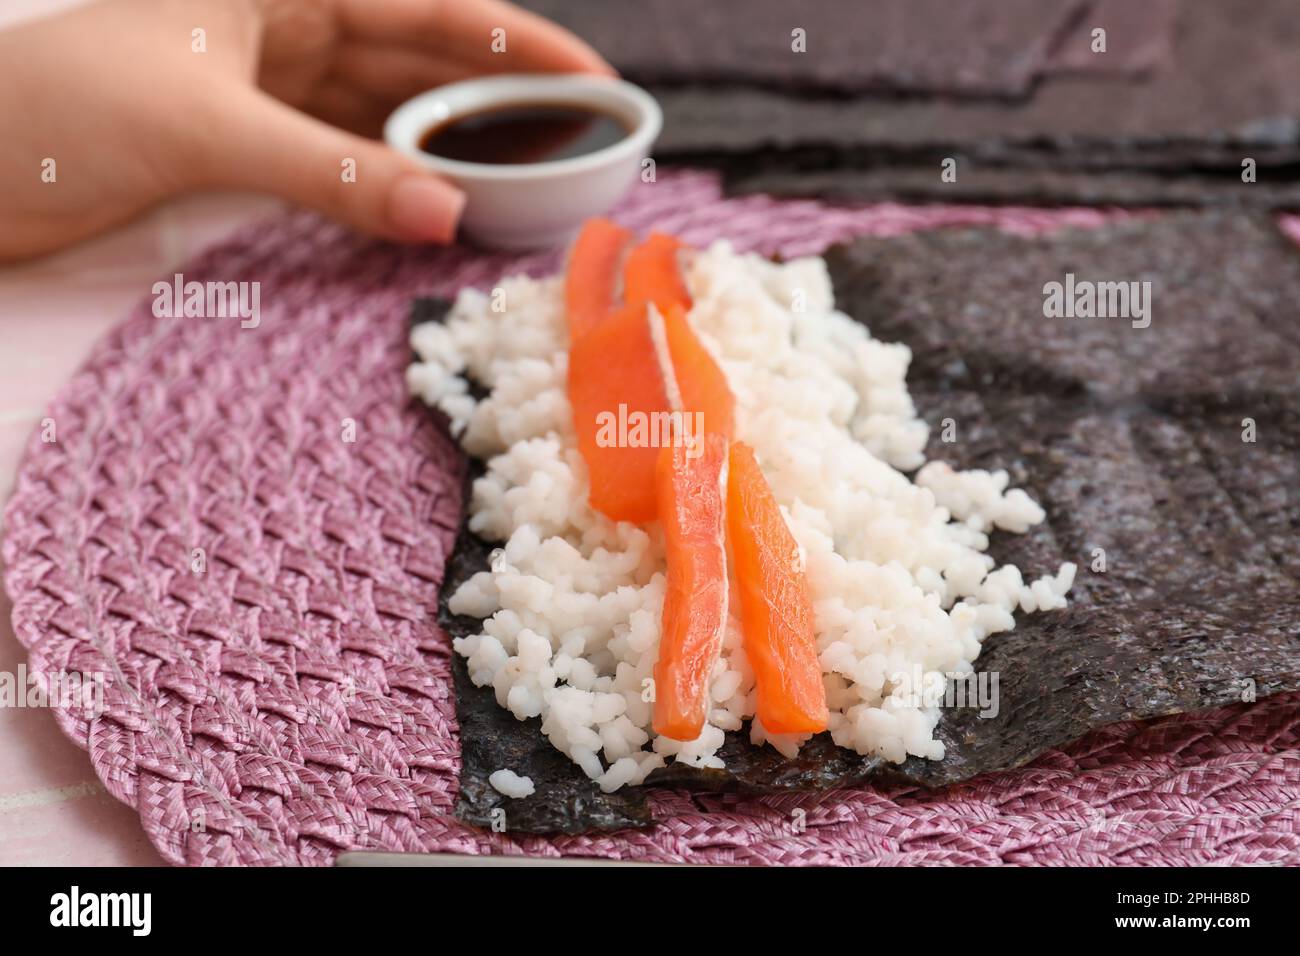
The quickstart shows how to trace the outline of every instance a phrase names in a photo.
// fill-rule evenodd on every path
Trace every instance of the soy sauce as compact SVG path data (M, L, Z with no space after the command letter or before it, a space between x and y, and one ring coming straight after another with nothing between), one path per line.
M552 161L584 155L607 147L625 138L631 131L618 118L586 105L555 102L506 104L455 117L432 128L420 140L422 151L447 159L486 164L516 164Z

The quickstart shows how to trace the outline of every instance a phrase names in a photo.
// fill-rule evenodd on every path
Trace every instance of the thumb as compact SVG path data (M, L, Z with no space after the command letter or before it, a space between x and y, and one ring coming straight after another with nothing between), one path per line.
M465 201L463 192L382 143L352 135L304 114L257 90L229 97L223 127L209 134L222 139L211 145L208 181L215 186L259 191L279 196L319 211L370 234L398 241L447 243L453 240Z

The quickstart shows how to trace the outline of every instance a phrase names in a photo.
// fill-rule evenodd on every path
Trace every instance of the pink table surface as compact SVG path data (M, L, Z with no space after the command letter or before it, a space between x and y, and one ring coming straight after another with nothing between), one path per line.
M157 210L139 222L79 248L29 264L0 268L0 502L10 495L22 447L50 399L87 355L93 343L166 271L242 221L276 208L273 202L246 197L222 196L187 199ZM156 865L162 862L145 835L136 812L107 795L83 753L60 733L49 710L5 707L0 710L0 865ZM6 0L0 8L0 29L30 18L51 14L80 4L83 0ZM9 600L0 589L0 671L14 673L27 654L13 635Z
M254 197L227 195L188 198L159 209L144 219L99 240L37 262L0 268L0 502L9 498L24 443L41 418L43 408L86 357L93 343L135 303L146 295L155 280L240 223L278 208L279 203ZM0 708L0 865L159 865L162 861L145 836L135 811L112 798L97 780L85 753L63 737L48 709ZM13 633L10 602L0 589L0 671L14 674L26 655Z
M128 229L80 249L33 264L0 269L0 501L9 497L23 444L58 387L85 356L93 342L140 293L140 283L159 268L178 260L188 250L197 209L210 218L216 210L211 201L160 211ZM133 811L106 795L83 754L59 732L48 710L0 708L0 865L87 864L154 864L160 862ZM76 5L79 0L7 0L0 10L0 30L16 22ZM13 673L26 656L12 632L9 600L0 589L0 671Z

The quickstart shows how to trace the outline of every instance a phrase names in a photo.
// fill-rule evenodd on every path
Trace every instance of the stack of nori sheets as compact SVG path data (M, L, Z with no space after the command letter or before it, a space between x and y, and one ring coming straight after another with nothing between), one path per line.
M786 0L644 0L631 8L598 0L526 0L524 4L561 21L593 42L629 79L649 85L665 107L666 125L655 153L660 159L721 167L729 189L842 199L1044 204L1203 205L1228 203L1273 208L1300 208L1300 20L1292 0L966 0L859 0L853 3L791 3ZM1094 29L1106 30L1106 52L1092 52ZM1244 159L1255 160L1257 182L1242 182ZM956 159L956 182L943 181L941 163ZM791 49L802 29L806 52Z
M1300 556L1294 547L1300 519L1300 255L1266 214L1237 211L1178 212L1032 239L989 230L936 231L888 239L865 238L828 252L837 303L883 340L904 342L914 351L908 386L933 431L928 456L961 467L1003 468L1046 509L1047 521L1026 535L993 534L991 552L999 563L1015 562L1028 577L1054 572L1063 560L1081 566L1066 610L1019 616L1015 630L990 637L975 667L999 674L999 712L985 719L972 707L944 710L939 726L946 759L889 765L837 748L822 734L792 760L748 743L747 734L728 734L725 772L671 766L653 775L649 784L756 791L817 789L873 779L940 787L991 770L1014 767L1108 723L1218 706L1300 687ZM520 722L496 704L492 690L472 687L458 656L455 665L464 759L458 813L470 822L489 826L491 810L505 801L486 781L501 766L532 777L538 792L508 806L511 831L578 831L647 824L644 787L602 794L541 736L538 720ZM1127 318L1049 318L1044 311L1044 285L1069 275L1080 281L1150 281L1150 325L1139 329ZM444 601L468 575L485 567L489 547L463 530L443 593L443 624L453 636L479 632L479 621L448 615ZM953 420L956 441L941 442L942 420ZM437 317L424 306L415 318Z

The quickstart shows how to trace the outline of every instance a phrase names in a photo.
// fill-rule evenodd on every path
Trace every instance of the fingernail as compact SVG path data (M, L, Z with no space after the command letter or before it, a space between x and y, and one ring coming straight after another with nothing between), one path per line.
M411 241L452 242L466 201L466 195L453 185L431 176L411 174L399 178L390 195L388 210L389 221L400 237Z

